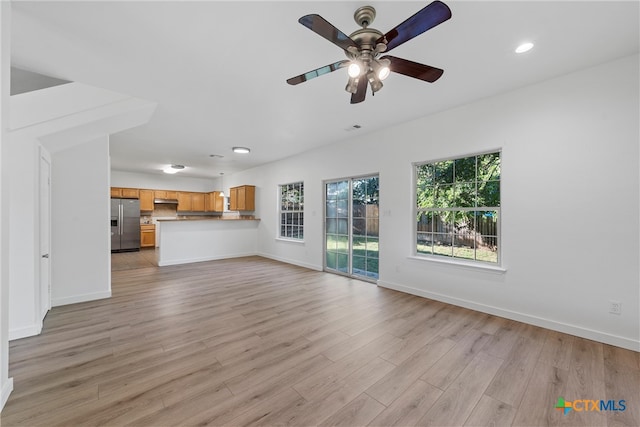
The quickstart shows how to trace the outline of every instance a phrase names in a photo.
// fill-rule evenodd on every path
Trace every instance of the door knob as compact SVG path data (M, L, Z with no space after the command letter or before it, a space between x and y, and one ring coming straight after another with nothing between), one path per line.
M43 257L41 258L49 258L49 254L45 254L41 256Z

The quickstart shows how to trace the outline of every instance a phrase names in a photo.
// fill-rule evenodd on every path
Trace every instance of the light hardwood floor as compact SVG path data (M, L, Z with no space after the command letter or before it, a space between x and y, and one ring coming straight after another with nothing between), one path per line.
M363 282L254 257L168 267L145 266L140 256L152 256L153 252L131 255L128 269L125 255L116 257L113 274L113 298L55 308L48 314L42 335L10 343L10 372L16 386L1 416L1 426L24 425L34 426L123 425L146 426L196 425L295 425L299 426L484 425L588 425L640 425L640 359L638 353L397 292ZM558 399L627 400L625 412L562 412L553 408Z

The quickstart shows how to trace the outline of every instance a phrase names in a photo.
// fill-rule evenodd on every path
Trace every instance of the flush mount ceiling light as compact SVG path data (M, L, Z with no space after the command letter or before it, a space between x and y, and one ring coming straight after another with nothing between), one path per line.
M173 164L163 169L163 172L169 174L174 174L179 171L184 169L186 167L183 165Z
M520 53L524 53L530 50L534 47L534 44L530 42L526 42L521 44L515 49L516 54L517 53L520 54Z
M233 147L232 150L235 153L246 154L250 152L250 149L246 147Z

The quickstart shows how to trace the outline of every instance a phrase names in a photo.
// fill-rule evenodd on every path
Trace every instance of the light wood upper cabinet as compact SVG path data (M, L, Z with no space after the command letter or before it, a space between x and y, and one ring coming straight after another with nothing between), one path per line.
M191 211L196 212L204 212L205 210L205 193L191 193L191 202L192 204Z
M178 200L177 212L223 212L224 198L219 197L219 192L202 193L200 192L188 192L161 190L139 189L111 187L111 198L129 198L140 199L140 210L146 212L154 210L154 199Z
M221 192L214 192L215 196L214 205L214 211L217 212L223 212L225 208L225 198L223 193Z
M224 197L220 196L220 192L216 191L205 194L205 212L223 212L224 208Z
M139 189L127 188L122 188L122 198L126 198L135 199L139 198Z
M205 211L208 212L212 212L214 209L214 204L213 206L214 201L213 197L214 192L210 192L205 195Z
M154 190L149 190L139 189L140 209L142 211L152 211L154 208Z
M238 192L237 188L230 188L229 193L229 210L234 211L239 210L237 209L238 203Z
M230 210L247 211L255 211L255 186L247 185L242 186L234 187L230 188Z
M187 192L178 192L177 194L177 198L178 202L177 211L181 211L186 212L192 211L192 202L191 193Z
M112 198L120 198L139 199L139 190L132 188L127 188L111 187L110 192Z
M173 200L177 199L177 191L158 190L154 190L154 197L160 199L168 199Z
M178 192L177 195L178 204L177 211L182 212L205 212L205 193L189 192Z

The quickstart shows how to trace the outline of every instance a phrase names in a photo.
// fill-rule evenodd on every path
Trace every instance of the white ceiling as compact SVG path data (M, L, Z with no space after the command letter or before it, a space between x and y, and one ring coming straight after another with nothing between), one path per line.
M340 49L298 23L298 18L309 13L319 14L347 34L358 28L352 17L358 7L371 3L378 11L373 27L385 33L430 2L296 1L295 2L195 1L90 2L16 1L12 2L12 66L67 80L76 81L158 102L158 108L150 124L111 136L111 165L117 170L157 173L169 163L185 164L184 176L217 177L220 172L231 173L459 105L639 52L639 2L529 1L497 2L444 0L452 10L452 19L393 50L393 55L445 69L444 77L432 84L393 73L373 98L369 92L363 104L350 105L350 95L344 89L347 79L344 69L293 87L285 83L285 79L345 58ZM512 51L522 41L534 41L535 49L519 56ZM250 155L233 154L230 148L237 145L251 147ZM224 155L212 160L210 154ZM363 127L353 131L354 123Z

